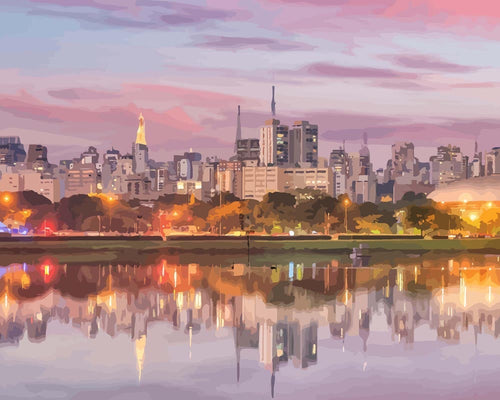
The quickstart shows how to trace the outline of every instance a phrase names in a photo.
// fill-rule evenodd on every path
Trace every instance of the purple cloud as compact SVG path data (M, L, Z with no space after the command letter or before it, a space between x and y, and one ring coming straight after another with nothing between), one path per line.
M301 50L312 50L314 47L304 43L260 37L241 37L219 36L205 36L204 40L197 43L196 45L200 47L204 47L216 49L227 49L232 50L252 48L260 50L260 49L276 51Z
M400 78L413 79L418 78L418 75L413 73L405 73L394 70L370 67L349 67L326 63L316 63L307 66L300 71L309 75L319 77L342 78L379 78L383 79L390 78L388 79Z
M70 5L82 8L81 10L70 11L66 5L66 0L20 0L18 4L13 2L13 6L30 9L27 14L66 18L106 27L117 27L151 29L167 29L171 27L194 25L201 24L213 21L244 20L249 19L252 14L244 10L229 10L225 9L154 0L139 0L135 2L125 1L118 6L116 2L89 0L77 0Z
M436 57L427 55L415 55L408 54L404 55L399 55L391 57L397 65L409 68L448 72L458 72L456 73L471 72L477 70L478 68L453 63L444 61Z
M91 100L113 98L118 97L117 95L110 92L81 88L67 88L69 89L51 90L48 91L49 95L55 98L65 100Z
M69 1L65 0L27 0L31 3L38 4L43 4L59 6L64 7L83 7L96 9L103 10L113 11L126 9L128 7L125 5L118 5L115 3L107 3L106 1L86 0L73 0Z

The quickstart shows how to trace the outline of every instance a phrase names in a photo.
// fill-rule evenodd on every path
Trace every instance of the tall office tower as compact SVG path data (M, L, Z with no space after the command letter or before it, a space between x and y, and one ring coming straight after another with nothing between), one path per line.
M117 168L118 161L121 157L120 151L113 148L111 150L107 150L103 157L103 164L106 164L110 165L111 172L114 172Z
M149 158L148 157L148 148L146 143L145 132L145 122L142 112L139 117L139 126L137 132L136 140L133 146L132 152L133 158L133 167L134 173L144 173L147 167Z
M348 156L344 149L341 148L337 149L333 149L330 155L329 167L333 170L334 176L334 197L337 197L342 194L345 194L347 190L346 183L347 185L348 163Z
M279 120L275 119L271 119L266 121L264 126L260 127L260 166L267 166L271 165L278 166L287 166L289 162L288 155L289 146L288 139L288 125L281 125Z
M26 157L26 153L23 145L20 140L19 136L5 136L0 138L0 164L4 164L12 166L19 162L24 162Z
M275 93L275 86L272 86L272 96L271 107L272 117L274 118L276 115L276 110Z
M500 174L500 147L493 147L490 152L486 153L486 164L485 162L486 175L489 175Z
M349 190L351 199L357 203L370 202L375 202L376 198L376 178L370 159L370 153L367 144L367 134L364 132L363 139L363 145L358 153L349 154L349 164L348 168L349 172L348 181L347 185Z
M289 155L288 153L289 163L291 166L310 167L314 168L318 166L318 125L311 124L307 121L296 121L293 125L289 132Z
M392 155L391 166L389 174L389 179L394 180L395 178L408 175L409 176L413 176L415 172L415 166L416 160L414 154L414 147L413 143L399 142L392 145Z
M447 145L449 146L439 146L438 148L437 155L430 157L431 171L431 183L437 185L452 182L466 177L466 171L464 171L464 159L459 147L457 146Z
M241 129L240 110L240 105L238 105L237 124L236 135L234 147L234 153L237 154L238 148L238 143L241 139Z
M474 156L469 165L470 173L469 171L469 176L472 177L478 177L483 175L484 173L484 167L482 161L482 152L478 152L478 144L475 140Z

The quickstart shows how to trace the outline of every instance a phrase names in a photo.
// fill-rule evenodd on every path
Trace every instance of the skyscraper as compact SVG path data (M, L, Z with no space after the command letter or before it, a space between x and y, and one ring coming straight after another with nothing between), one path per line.
M6 137L0 137L0 164L14 165L19 162L24 162L26 157L26 153L23 145L20 140L19 136L8 136Z
M390 172L390 180L393 180L397 177L408 175L413 176L414 174L415 164L414 147L413 143L399 142L392 145L392 156Z
M466 169L464 169L464 158L461 152L460 147L449 145L447 146L439 146L436 156L430 156L431 174L431 183L437 185L447 183L467 177L466 176Z
M279 120L275 119L271 119L266 121L264 126L260 127L260 166L266 166L270 165L279 166L287 166L289 162L288 153L289 148L288 137L288 125L281 125Z
M134 173L144 173L148 165L148 148L146 143L145 132L145 122L142 112L139 117L139 126L137 132L136 140L133 146L133 167Z
M346 181L348 169L348 156L344 149L340 148L341 149L333 149L330 155L330 160L329 165L332 169L334 174L334 197L337 197L342 194L346 193Z
M289 132L289 136L288 140L289 146L288 156L290 165L293 166L299 165L302 167L317 167L318 163L318 125L309 124L309 121L295 121L295 122Z

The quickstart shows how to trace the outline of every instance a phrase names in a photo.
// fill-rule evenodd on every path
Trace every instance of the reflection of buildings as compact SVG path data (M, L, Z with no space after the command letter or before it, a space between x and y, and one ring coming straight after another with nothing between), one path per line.
M131 338L139 381L147 369L146 347L149 324L154 321L166 322L183 335L190 354L197 335L204 331L231 330L234 336L236 379L240 379L241 351L249 351L269 373L272 394L279 387L279 367L307 368L316 365L323 340L320 333L325 327L331 338L340 340L347 351L370 352L371 331L383 331L394 343L411 344L429 338L419 337L419 330L423 325L435 331L439 339L447 343L476 343L481 334L500 336L500 274L493 268L497 262L484 259L480 268L471 268L471 263L443 260L434 263L441 268L424 268L410 259L396 266L378 265L373 268L351 268L348 256L330 262L309 265L299 262L263 267L246 267L243 273L227 268L204 268L196 264L182 265L163 263L143 267L119 266L73 266L67 269L46 264L42 266L11 266L5 269L0 282L0 344L16 344L25 337L32 342L42 342L50 331L47 326L54 320L71 325L91 339L103 333L113 337L122 333Z

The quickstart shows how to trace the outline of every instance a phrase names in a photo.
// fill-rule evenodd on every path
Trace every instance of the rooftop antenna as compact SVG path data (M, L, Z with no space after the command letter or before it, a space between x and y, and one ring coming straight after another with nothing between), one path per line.
M363 134L363 143L366 147L367 143L368 137L367 134L366 130Z
M342 149L345 153L345 147L346 149L345 144L346 140L344 138L342 144Z
M275 93L275 87L273 84L272 89L272 97L271 106L272 116L275 117L276 115L276 110Z
M237 121L236 138L234 147L234 151L235 155L237 153L238 145L238 141L241 140L241 129L240 110L240 105L238 105Z

